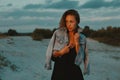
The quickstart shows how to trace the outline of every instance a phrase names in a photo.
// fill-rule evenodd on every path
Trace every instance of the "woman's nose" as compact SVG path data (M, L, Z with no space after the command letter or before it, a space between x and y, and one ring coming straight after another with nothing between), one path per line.
M72 24L68 23L68 27L69 26Z

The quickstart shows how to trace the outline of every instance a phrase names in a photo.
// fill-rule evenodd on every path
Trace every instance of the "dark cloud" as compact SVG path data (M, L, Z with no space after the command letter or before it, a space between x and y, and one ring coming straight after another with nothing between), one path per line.
M53 0L45 0L45 2L46 4L53 3Z
M11 17L16 19L19 18L27 16L32 17L46 17L44 16L56 17L61 13L57 12L48 11L50 12L44 12L40 11L42 12L35 11L21 10L15 10L11 12L0 12L0 16L5 17L3 18L7 18ZM52 15L55 14L57 15Z
M49 0L45 2L47 3L45 4L29 4L23 7L25 9L37 9L42 8L47 9L45 8L50 9L48 8L55 9L71 9L72 8L77 9L81 8L80 9L92 8L90 9L103 8L101 7L109 8L107 7L115 8L120 7L120 0L107 1L103 0L90 0L82 5L80 7L79 2L80 1L76 1L62 0L57 2L53 2Z
M104 3L103 4L103 0L91 0L87 2L80 7L83 8L98 8L103 7Z
M115 8L120 7L120 1L118 0L114 0L110 2L109 2L102 0L91 0L87 2L81 6L79 7L82 8L90 8L94 9L104 7L110 7Z
M119 23L120 19L116 17L119 17L120 11L119 11L120 9L116 7L120 7L120 0L114 0L110 2L107 2L103 0L91 0L88 2L87 2L81 6L79 5L79 1L71 1L67 0L63 1L63 0L55 2L50 0L49 0L45 3L47 4L30 4L23 7L23 9L16 10L16 9L9 12L9 10L7 11L0 12L0 26L18 26L28 26L33 25L49 27L50 26L57 27L55 26L59 24L59 20L64 10L64 9L68 9L73 8L78 9L78 10L83 18L81 21L82 21L80 25L89 25L95 28L102 27L110 25L119 25ZM96 18L96 21L88 20L86 19L90 17L88 16L96 17L108 17L113 16L114 19L106 20L107 21L103 20L103 21L98 19L98 21ZM8 4L6 5L3 6L6 7L13 6L13 4ZM107 8L102 8L101 7L105 7ZM27 10L27 9L31 9L32 10ZM100 10L96 10L100 8ZM3 5L0 6L1 8ZM108 9L109 7L109 10L105 10ZM87 8L87 9L88 10L84 9ZM90 9L88 9L88 8L92 8ZM93 19L91 17L89 18ZM115 8L117 9L114 9ZM37 9L39 10L36 10ZM44 19L45 18L47 19Z
M113 0L110 4L112 5L110 6L116 7L120 7L120 0Z
M58 2L55 2L47 1L46 4L42 5L44 4L30 4L23 7L25 9L32 9L45 8L50 9L48 8L57 9L64 9L77 8L79 7L78 3L80 2L78 1L72 1L66 0L62 0Z
M119 12L120 9L115 9L117 10L112 10L109 12L102 14L100 15L104 17L115 16L120 16L120 10Z
M10 7L14 5L10 3L6 5L0 5L0 7Z
M3 5L0 5L0 7L3 7Z
M22 8L27 9L35 9L42 8L44 6L40 4L29 4L25 6Z
M59 20L58 19L58 15L59 17L61 13L60 12L46 11L48 12L44 11L42 12L34 11L30 10L32 11L26 10L15 10L11 12L5 12L7 11L3 12L0 12L0 19L1 17L0 22L0 27L3 26L26 26L33 25L44 26L48 27L49 26L54 26L58 24L57 20L58 22Z
M11 7L13 5L10 3L6 5L9 7Z
M65 9L74 8L78 8L78 1L73 1L63 0L55 3L49 4L45 7L47 8L51 8L60 9Z
M0 27L3 26L8 26L6 27L13 26L17 26L15 27L20 26L25 26L36 25L40 26L38 25L43 26L47 26L45 27L49 26L53 26L57 23L53 23L56 21L54 20L50 20L52 21L46 20L42 20L38 19L34 20L30 19L31 20L0 20L1 24L0 22Z

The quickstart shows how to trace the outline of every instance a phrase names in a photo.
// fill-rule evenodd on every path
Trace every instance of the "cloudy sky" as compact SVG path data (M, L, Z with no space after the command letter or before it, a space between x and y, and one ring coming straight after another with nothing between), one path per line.
M111 26L115 26L119 27L120 25L120 0L0 0L0 32L4 32L8 31L9 28L14 29L19 32L31 32L36 28L47 28L51 29L56 28L58 27L59 21L62 15L66 10L71 9L75 9L79 12L81 20L81 23L79 24L82 28L85 26L90 26L90 28L95 29L100 29L103 27Z

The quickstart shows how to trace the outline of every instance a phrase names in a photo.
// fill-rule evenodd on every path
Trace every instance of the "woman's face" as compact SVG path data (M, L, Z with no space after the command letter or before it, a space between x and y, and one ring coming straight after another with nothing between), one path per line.
M75 30L77 26L77 22L74 15L67 15L65 20L66 22L66 26L69 32L70 31L75 31Z

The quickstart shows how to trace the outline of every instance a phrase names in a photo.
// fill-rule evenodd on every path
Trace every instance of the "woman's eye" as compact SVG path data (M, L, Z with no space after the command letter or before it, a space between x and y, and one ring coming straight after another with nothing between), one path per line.
M70 23L73 23L73 21L70 21Z

